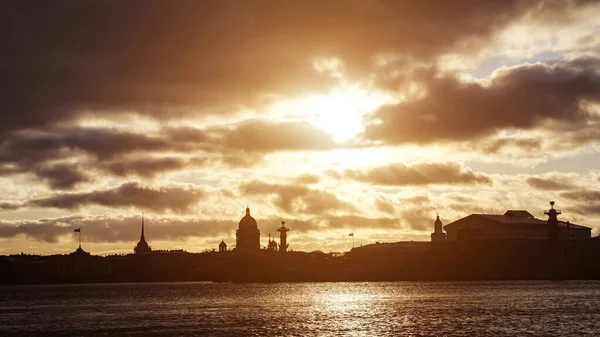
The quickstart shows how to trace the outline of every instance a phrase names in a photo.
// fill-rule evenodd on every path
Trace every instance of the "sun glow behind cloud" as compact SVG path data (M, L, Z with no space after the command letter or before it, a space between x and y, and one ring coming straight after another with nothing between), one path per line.
M355 137L364 130L364 117L373 112L386 103L392 101L392 98L380 92L375 91L355 84L351 85L343 85L337 88L331 89L329 93L313 95L279 102L271 107L272 114L279 118L306 121L315 127L325 131L331 135L334 141L340 143L349 141Z

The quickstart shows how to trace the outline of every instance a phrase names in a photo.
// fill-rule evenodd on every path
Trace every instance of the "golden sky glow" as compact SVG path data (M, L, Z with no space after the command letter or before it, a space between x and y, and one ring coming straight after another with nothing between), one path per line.
M138 237L141 211L147 215L146 238L154 248L199 251L216 248L222 237L232 247L238 222L248 204L261 229L263 245L283 219L290 228L289 248L301 250L345 251L352 245L347 234L354 231L356 244L428 239L437 211L445 224L471 213L502 213L507 209L524 209L541 218L549 200L557 201L565 220L599 229L600 208L600 132L600 4L583 1L487 1L431 2L361 0L344 2L263 0L250 5L235 1L187 3L170 1L140 7L135 1L98 3L72 2L11 5L0 16L10 26L5 33L9 52L1 56L0 86L7 89L0 94L0 254L71 252L77 245L72 229L81 227L85 249L97 254L130 252Z

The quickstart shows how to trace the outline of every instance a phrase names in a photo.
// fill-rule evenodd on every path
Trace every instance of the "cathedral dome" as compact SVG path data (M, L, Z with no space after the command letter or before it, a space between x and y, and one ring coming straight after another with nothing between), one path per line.
M246 215L240 220L239 225L239 229L257 229L257 223L255 219L250 215L250 211L248 207L246 209Z

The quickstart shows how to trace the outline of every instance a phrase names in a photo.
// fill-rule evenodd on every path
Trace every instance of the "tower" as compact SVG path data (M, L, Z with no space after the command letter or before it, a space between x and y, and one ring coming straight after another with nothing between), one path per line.
M144 216L142 212L141 234L140 239L140 240L134 249L135 254L136 253L146 253L151 251L151 247L148 244L145 239L144 228Z
M281 221L282 226L276 230L280 232L280 250L282 253L286 253L288 246L289 248L289 244L287 244L287 233L289 230L289 228L285 227L285 221Z
M446 239L446 235L443 231L442 223L439 217L439 214L437 214L436 219L434 223L434 231L431 235L431 241L434 242L438 242L445 241Z
M548 215L548 221L547 219L548 227L548 237L551 242L558 242L559 234L559 226L558 228L559 222L557 216L561 214L561 212L553 208L555 203L554 201L550 201L550 206L551 206L550 210L544 212L544 214Z

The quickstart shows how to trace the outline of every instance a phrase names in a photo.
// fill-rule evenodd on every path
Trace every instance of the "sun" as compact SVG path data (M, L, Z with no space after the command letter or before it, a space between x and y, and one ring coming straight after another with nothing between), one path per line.
M285 117L304 120L313 126L330 134L333 140L339 143L350 141L364 130L364 119L366 115L373 112L386 103L387 99L383 94L365 89L357 85L347 85L333 89L329 92L324 94L317 94L278 104L276 110L282 111L286 111Z

